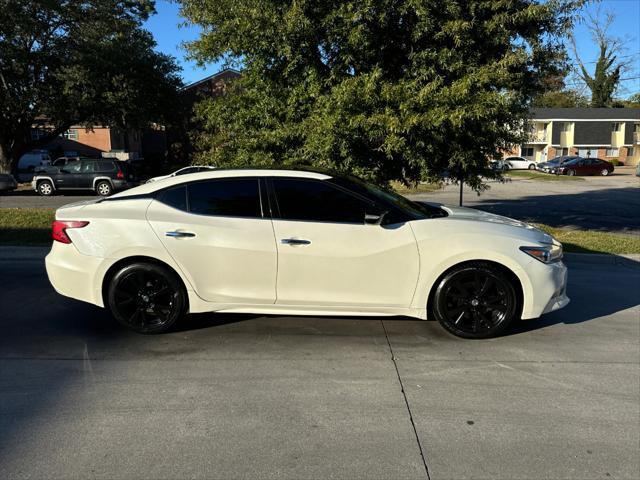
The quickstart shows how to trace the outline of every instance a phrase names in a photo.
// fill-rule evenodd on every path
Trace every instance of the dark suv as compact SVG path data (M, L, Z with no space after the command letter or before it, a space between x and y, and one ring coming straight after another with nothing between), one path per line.
M109 196L115 191L130 188L133 184L134 179L132 170L126 162L112 159L82 159L70 162L59 168L50 168L45 172L39 173L32 179L32 187L41 195L48 196L60 190L92 190L102 196Z

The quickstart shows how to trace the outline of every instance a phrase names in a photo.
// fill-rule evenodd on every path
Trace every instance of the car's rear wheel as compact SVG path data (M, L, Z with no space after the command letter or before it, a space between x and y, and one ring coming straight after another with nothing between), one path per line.
M124 326L137 332L146 334L166 332L176 323L186 310L187 300L186 293L180 280L175 274L165 267L151 263L135 263L124 267L115 273L110 282L108 289L108 306L115 319Z
M96 183L95 190L98 195L103 196L108 196L112 194L113 189L110 183L106 181L100 181Z
M54 193L54 189L52 183L47 180L43 180L38 182L37 187L37 191L40 195L45 196L50 196Z
M528 167L529 170L535 170L536 166L535 168L535 164L530 164Z
M575 170L570 169L568 170L567 171L567 175L570 176L575 176L576 174Z
M606 169L602 169L601 174L603 176L608 176L610 172L605 168Z
M451 333L457 336L465 338L488 338L496 336L505 330L518 315L518 300L515 287L512 281L502 270L484 262L475 262L455 267L444 275L437 287L433 300L433 313L442 326Z

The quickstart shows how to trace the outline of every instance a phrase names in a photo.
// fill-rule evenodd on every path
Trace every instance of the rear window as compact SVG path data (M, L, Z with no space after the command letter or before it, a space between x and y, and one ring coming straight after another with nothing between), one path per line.
M97 164L96 171L102 173L106 173L115 171L116 169L114 164L113 161L98 161Z
M164 191L159 195L157 199L161 202L167 205L180 210L187 211L187 202L186 187L185 185L177 187L171 188Z

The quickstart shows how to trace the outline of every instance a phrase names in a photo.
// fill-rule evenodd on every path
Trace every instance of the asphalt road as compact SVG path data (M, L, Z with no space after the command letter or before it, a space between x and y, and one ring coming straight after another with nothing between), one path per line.
M464 205L526 221L547 224L553 226L589 229L631 234L640 234L640 180L632 174L632 169L619 170L623 173L617 173L610 177L584 177L584 181L547 182L517 179L503 184L495 182L489 183L490 189L479 196L467 188L464 193ZM0 196L0 208L56 208L65 204L95 198L89 191L87 195L58 195L51 197L41 197L30 191L19 191ZM458 186L450 185L436 192L411 196L415 199L457 205L459 193Z
M334 478L497 479L640 478L640 295L640 269L636 267L577 263L570 266L569 307L534 321L521 322L509 336L486 341L464 341L446 334L436 323L404 319L287 317L213 314L190 316L179 331L161 336L143 336L121 330L101 309L58 296L47 283L42 263L5 250L0 264L0 478L266 478L289 479Z

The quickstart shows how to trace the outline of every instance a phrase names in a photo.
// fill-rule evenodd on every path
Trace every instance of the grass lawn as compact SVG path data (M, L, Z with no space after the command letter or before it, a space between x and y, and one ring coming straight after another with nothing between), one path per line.
M556 228L541 224L537 224L538 227L552 235L563 244L564 251L576 253L598 253L621 254L640 254L640 236L618 234L588 230L587 231L562 228Z
M505 173L505 178L515 178L531 180L546 181L584 181L584 178L577 176L560 175L550 174L534 171L536 170L512 170Z
M51 224L54 219L55 213L54 209L5 208L0 208L0 245L38 245L49 244L51 241Z
M399 182L392 182L391 185L394 191L400 194L405 195L421 193L427 193L431 192L436 191L442 188L442 184L432 183L420 183L414 187L409 187Z

